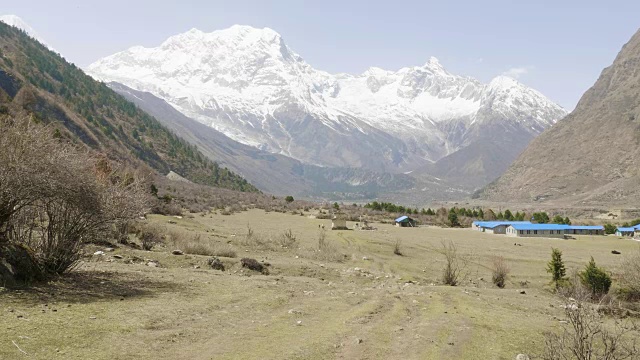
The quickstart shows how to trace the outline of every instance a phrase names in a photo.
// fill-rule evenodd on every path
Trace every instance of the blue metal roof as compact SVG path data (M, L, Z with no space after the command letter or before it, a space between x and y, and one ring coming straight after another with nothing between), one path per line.
M569 225L557 224L526 224L519 223L521 224L511 224L512 227L517 230L566 230L570 228L571 227Z
M571 230L604 230L604 226L574 226L570 225L568 229Z
M402 216L400 217L396 219L395 218L395 222L401 222L410 218L407 216Z
M635 228L633 227L621 227L616 229L618 230L616 231L621 232L634 232L635 230Z
M640 224L636 225L633 227L633 228L637 230L640 230Z
M531 222L527 221L478 221L473 223L477 226L492 229L498 226L504 225L521 224L531 224Z

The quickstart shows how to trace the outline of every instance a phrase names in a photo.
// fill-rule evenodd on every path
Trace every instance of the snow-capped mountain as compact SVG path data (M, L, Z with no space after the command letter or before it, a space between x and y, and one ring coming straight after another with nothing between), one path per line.
M32 27L19 17L15 15L0 15L0 21L12 26L16 27L22 30L30 36L35 39L48 48L53 51L55 51L51 46L46 43L43 39Z
M361 75L333 74L315 69L288 47L278 33L268 28L261 29L237 25L227 29L206 33L196 29L171 37L155 48L135 47L99 60L86 69L89 74L100 80L118 82L137 90L149 92L163 99L184 114L216 129L240 142L317 165L362 167L388 171L409 171L422 168L471 145L481 137L483 127L490 126L493 132L506 129L503 135L531 139L565 115L566 111L537 92L507 77L497 77L487 85L471 78L451 74L433 57L423 65L404 68L394 72L372 67ZM514 149L513 159L523 149Z

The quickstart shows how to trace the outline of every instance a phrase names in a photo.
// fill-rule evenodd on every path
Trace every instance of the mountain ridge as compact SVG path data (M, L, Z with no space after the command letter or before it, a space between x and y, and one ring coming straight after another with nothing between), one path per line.
M604 69L593 86L584 93L573 112L560 123L544 132L532 142L522 154L499 179L484 189L480 197L495 201L544 202L558 202L578 204L608 204L624 206L640 202L640 114L640 91L637 86L640 81L640 31L639 29L623 47L611 65ZM549 173L542 172L541 168L555 170Z
M404 172L420 169L473 144L483 124L503 123L533 137L565 115L566 111L537 92L512 79L498 77L486 85L472 78L450 74L434 57L422 65L390 71L372 67L360 75L332 74L312 68L299 55L289 48L278 33L270 29L257 29L247 26L234 26L228 29L206 33L195 29L170 37L157 47L147 48L137 46L97 61L86 69L89 74L102 81L116 81L134 89L151 93L166 101L183 114L212 127L237 141L274 153L279 153L307 163L325 166L361 167L377 171ZM511 157L515 158L521 149L516 149ZM495 169L487 169L488 179Z

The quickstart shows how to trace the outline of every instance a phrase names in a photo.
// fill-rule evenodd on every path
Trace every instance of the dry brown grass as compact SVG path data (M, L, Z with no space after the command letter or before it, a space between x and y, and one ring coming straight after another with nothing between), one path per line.
M166 236L166 244L173 249L178 249L187 254L210 256L228 257L233 258L237 257L236 251L230 244L221 244L208 239L203 239L200 234L190 234L176 230L171 230Z

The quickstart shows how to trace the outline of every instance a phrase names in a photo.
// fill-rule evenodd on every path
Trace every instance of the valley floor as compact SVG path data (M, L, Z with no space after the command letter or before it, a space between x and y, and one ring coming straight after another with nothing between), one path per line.
M540 354L543 344L542 331L559 329L563 315L559 298L549 292L549 275L544 271L553 246L562 249L568 270L583 267L592 255L599 265L616 274L623 256L638 250L638 242L614 237L579 237L575 240L513 238L476 232L469 229L401 228L376 223L376 231L327 231L327 241L346 257L340 261L320 260L312 249L318 246L318 225L331 226L328 220L253 210L233 215L201 214L181 219L151 215L147 221L168 230L201 235L199 240L234 247L238 258L221 258L228 269L223 272L207 267L208 256L171 254L171 248L160 247L151 252L122 247L103 255L87 256L76 271L51 283L20 291L0 290L0 359L359 359L513 359L518 353ZM465 281L457 287L443 286L440 279L445 260L440 251L443 239L455 242L460 255L468 259ZM288 228L298 238L298 249L258 246L244 241L248 223L261 239L277 238ZM492 285L490 266L495 255L504 256L512 270L505 290ZM270 262L270 275L262 275L239 267L242 256ZM403 256L392 254L397 239L401 239ZM146 266L145 259L158 260L160 267ZM611 250L619 250L623 255L613 255ZM90 247L88 253L103 249Z

